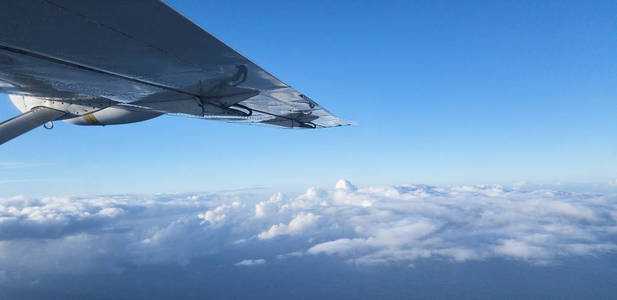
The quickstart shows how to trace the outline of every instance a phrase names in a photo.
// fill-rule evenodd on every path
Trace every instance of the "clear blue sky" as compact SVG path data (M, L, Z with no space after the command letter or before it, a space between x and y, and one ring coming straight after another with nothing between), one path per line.
M311 131L286 130L165 116L147 122L100 128L58 124L52 132L38 129L0 147L0 196L49 194L202 191L262 186L293 191L314 185L329 186L344 177L359 185L418 183L435 184L510 183L523 180L538 183L610 182L617 178L617 4L613 1L462 1L258 1L167 1L169 4L243 54L339 116L358 121L360 126ZM18 113L3 94L0 98L0 118L4 120Z

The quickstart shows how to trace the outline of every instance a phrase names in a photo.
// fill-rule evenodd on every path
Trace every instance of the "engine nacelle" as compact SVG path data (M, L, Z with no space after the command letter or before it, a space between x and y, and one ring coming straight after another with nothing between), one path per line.
M162 115L162 113L147 111L140 111L118 106L113 106L111 101L107 99L94 98L86 99L70 99L72 100L45 99L19 95L10 95L11 102L22 112L26 112L35 107L43 106L66 112L66 115L60 119L69 123L77 125L96 125L100 126L133 123L148 120Z

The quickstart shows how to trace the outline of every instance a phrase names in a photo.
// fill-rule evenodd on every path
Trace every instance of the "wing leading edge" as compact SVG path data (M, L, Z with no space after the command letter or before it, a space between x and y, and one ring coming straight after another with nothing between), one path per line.
M118 105L141 110L237 122L254 123L292 128L316 128L349 125L353 124L331 114L311 99L279 80L160 1L148 0L125 1L121 0L95 1L67 0L0 0L0 92L46 98L63 99L84 98L84 95L108 99Z

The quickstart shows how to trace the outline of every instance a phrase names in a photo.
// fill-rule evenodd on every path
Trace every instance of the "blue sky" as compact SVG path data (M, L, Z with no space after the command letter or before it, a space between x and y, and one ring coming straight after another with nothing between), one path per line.
M614 14L617 4L610 1L594 1L593 5L577 1L448 2L370 1L247 2L195 1L167 1L173 7L287 83L306 94L338 116L357 121L360 126L311 131L285 130L166 116L142 123L98 128L58 124L52 132L38 129L0 147L0 196L16 195L181 192L263 187L295 192L310 186L329 186L339 178L347 178L359 185L419 183L434 184L509 183L524 181L535 183L606 183L617 179L617 84L616 32L617 24ZM0 98L0 119L6 119L18 113L3 94Z
M81 127L59 122L52 131L37 129L0 147L0 299L168 299L241 298L264 299L439 299L462 298L489 299L610 299L617 293L617 55L617 3L613 1L381 1L174 1L168 3L244 55L340 117L357 121L359 126L318 130L289 130L166 116L145 122L119 126ZM19 112L0 94L0 120L8 119Z

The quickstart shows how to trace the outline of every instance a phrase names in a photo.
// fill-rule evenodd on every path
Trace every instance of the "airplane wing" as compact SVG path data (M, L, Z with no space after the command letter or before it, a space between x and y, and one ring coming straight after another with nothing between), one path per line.
M284 83L237 52L162 2L154 0L107 0L103 1L81 0L1 0L0 5L0 92L50 101L58 107L86 107L83 113L103 108L100 103L106 101L111 105L137 111L183 115L201 118L279 126L289 128L317 128L349 125L353 123L334 116L310 98ZM79 110L65 111L70 116L80 116ZM96 99L96 104L92 104L89 99Z

